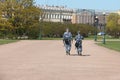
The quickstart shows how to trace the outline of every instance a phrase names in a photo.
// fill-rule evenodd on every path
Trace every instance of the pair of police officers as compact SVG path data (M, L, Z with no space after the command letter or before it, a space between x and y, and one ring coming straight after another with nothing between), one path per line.
M70 55L71 45L71 44L73 41L72 35L70 31L69 33L69 29L66 29L66 32L64 32L63 37L63 42L65 47L66 53L66 55ZM78 55L82 55L82 41L83 37L81 36L79 30L78 33L75 38L75 46L77 50Z

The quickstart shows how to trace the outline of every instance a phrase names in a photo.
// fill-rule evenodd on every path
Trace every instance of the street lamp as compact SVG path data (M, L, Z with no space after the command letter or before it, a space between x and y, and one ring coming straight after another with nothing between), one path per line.
M45 17L45 9L46 8L42 9L42 14L40 14L39 21L39 26L40 24L41 23L44 21ZM42 39L42 26L40 26L39 39Z
M95 30L95 39L93 40L97 41L97 29L99 21L98 16L95 16L94 18Z
M104 16L103 21L103 28L104 26L103 31L104 31L103 38L103 44L107 43L106 42L106 40L105 36L106 32L105 27L106 26L105 22L106 24L105 19L106 14L107 13L103 12L103 18Z
M39 38L40 41L42 38L42 31L41 33L42 29L41 31L41 25L40 27ZM40 16L39 23L39 25L42 21L42 18Z

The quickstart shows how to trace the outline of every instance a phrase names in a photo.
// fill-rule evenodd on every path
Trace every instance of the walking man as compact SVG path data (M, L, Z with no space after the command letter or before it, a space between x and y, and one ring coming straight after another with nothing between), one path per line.
M67 28L65 33L64 31L63 38L63 43L65 47L66 53L66 55L70 55L71 46L72 36L71 31L70 33L68 28Z
M82 40L84 38L80 35L80 31L78 31L78 33L75 38L75 42L76 40L75 45L75 46L77 50L78 55L82 55Z

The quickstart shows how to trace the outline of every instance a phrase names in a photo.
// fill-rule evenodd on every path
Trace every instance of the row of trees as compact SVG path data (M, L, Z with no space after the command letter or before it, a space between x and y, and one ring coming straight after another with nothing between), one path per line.
M42 32L42 36L45 37L62 37L64 32L66 31L66 28L70 28L69 29L73 36L75 36L77 33L77 31L81 31L80 32L84 37L88 37L90 33L91 34L94 34L94 27L90 25L86 24L76 24L64 23L60 23L46 22L42 22L40 27L42 28L40 28Z

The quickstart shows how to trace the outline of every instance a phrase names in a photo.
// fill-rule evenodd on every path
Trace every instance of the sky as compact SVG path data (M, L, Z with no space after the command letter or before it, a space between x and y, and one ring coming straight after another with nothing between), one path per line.
M89 9L104 10L114 10L112 11L116 10L120 10L120 0L35 0L35 2L38 6L38 4L41 5L48 5L63 6L67 6L68 8L79 9Z

